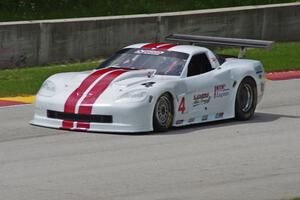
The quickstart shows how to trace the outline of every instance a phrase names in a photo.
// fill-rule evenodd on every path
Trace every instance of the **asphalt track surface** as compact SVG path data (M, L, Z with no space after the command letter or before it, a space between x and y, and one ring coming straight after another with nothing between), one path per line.
M0 108L0 199L20 200L37 199L71 200L127 199L133 200L154 199L164 200L199 199L239 200L244 199L279 199L300 196L300 79L284 81L268 81L265 96L253 120L245 122L239 122L231 120L176 129L160 134L134 134L136 135L73 132L36 127L28 125L33 113L33 105L4 108Z

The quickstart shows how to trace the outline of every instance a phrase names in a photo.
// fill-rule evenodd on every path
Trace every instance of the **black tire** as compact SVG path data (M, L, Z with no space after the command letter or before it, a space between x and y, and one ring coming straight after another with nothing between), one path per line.
M155 105L155 106L153 114L153 126L154 132L162 132L167 130L172 126L174 113L172 97L167 93L163 93L158 99Z
M237 91L235 103L235 115L236 119L241 120L248 120L252 118L254 114L256 108L257 102L257 90L255 81L251 78L247 77L242 80L242 81L239 86Z

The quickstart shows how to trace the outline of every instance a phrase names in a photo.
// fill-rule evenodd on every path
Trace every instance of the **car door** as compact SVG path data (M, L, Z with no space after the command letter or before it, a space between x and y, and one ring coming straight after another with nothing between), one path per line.
M226 99L229 94L230 90L227 90L228 82L225 81L229 79L230 74L224 73L219 73L220 68L213 69L206 53L198 53L200 54L193 55L188 66L187 77L183 79L187 89L186 94L184 98L186 105L186 114L191 122L195 121L196 122L210 120L214 120L211 118L215 118L223 117L224 113L222 109L226 104Z

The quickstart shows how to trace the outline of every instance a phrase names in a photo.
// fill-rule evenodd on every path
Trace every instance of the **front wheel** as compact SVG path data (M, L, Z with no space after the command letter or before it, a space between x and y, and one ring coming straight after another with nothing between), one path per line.
M165 131L171 127L173 122L173 104L171 96L167 93L161 95L158 99L155 106L153 116L153 128L155 132L160 132Z
M246 77L246 78L242 80L237 91L235 103L235 115L238 120L247 120L253 117L256 108L257 100L257 90L255 81L251 78L250 77Z

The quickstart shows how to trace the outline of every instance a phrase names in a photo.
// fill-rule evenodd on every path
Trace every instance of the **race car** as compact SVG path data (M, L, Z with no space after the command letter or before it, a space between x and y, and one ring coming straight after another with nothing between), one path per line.
M100 132L140 132L165 131L172 127L182 126L199 123L235 118L239 120L248 120L253 116L257 105L263 97L265 83L262 62L242 58L246 48L268 48L274 43L269 41L242 39L200 36L177 34L173 34L166 37L166 41L172 41L176 43L144 43L128 46L117 52L92 71L76 72L55 74L47 79L41 87L36 97L34 117L30 124L46 127L73 130ZM235 57L217 55L207 48L198 45L230 46L241 48L239 56Z

